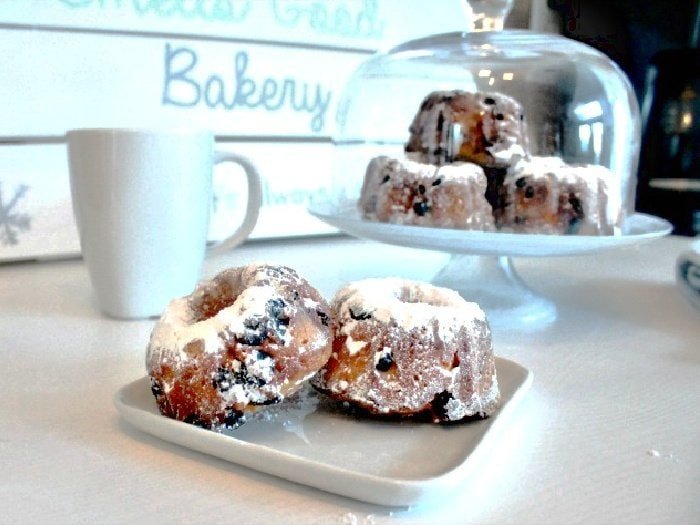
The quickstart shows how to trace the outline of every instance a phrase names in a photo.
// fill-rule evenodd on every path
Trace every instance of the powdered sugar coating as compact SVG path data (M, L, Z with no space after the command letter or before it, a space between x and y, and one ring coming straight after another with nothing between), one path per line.
M293 270L285 267L259 264L225 270L209 281L202 282L190 296L173 300L154 327L146 354L146 365L160 410L167 416L215 429L237 427L242 422L242 414L254 406L279 402L296 391L326 362L331 350L328 305L316 290Z
M415 160L440 165L457 161L468 161L483 165L510 164L525 156L527 149L527 132L521 105L511 97L500 93L468 92L460 90L438 91L429 94L423 101L409 129L411 134L405 149Z
M618 179L613 172L601 165L570 165L557 157L533 157L516 164L509 172L504 181L509 203L503 216L503 227L517 232L554 234L573 233L593 235L611 235L620 232L622 213Z
M491 208L485 198L486 179L482 168L472 163L458 163L438 167L428 164L380 156L371 160L366 171L359 204L361 212L366 218L383 222L464 229L493 230L493 217Z
M409 415L429 414L434 421L454 421L475 415L486 416L496 410L499 395L489 326L484 313L478 305L466 301L453 291L418 282L393 278L389 279L369 279L349 284L338 291L331 305L335 320L333 350L330 360L312 381L314 386L340 400L347 401L373 413Z

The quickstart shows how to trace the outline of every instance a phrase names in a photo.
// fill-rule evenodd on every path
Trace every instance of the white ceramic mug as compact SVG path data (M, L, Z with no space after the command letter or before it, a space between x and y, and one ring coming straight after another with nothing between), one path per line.
M190 293L199 278L205 254L212 194L212 176L214 163L231 161L240 165L246 173L248 194L245 218L236 231L217 245L217 250L227 250L245 241L255 225L262 200L261 183L257 172L248 159L231 153L215 152L213 135L208 131L127 129L74 129L66 133L73 209L78 228L83 256L86 262L99 308L108 315L120 318L141 318L159 315L170 299Z

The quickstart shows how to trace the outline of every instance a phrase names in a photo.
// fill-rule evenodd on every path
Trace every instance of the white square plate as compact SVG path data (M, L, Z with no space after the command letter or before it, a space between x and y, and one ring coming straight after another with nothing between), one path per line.
M115 405L122 416L136 427L159 438L257 470L334 493L381 505L413 505L436 495L451 492L471 475L478 475L477 465L506 429L514 409L532 383L532 372L512 361L496 357L497 375L502 398L500 407L494 415L486 419L449 425L361 418L347 413L308 386L302 392L280 404L255 414L240 428L224 435L161 416L151 393L149 378L142 378L123 387L115 395Z

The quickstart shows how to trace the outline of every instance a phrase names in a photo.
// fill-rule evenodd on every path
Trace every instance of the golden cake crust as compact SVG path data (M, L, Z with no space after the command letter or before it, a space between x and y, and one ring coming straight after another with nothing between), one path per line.
M434 92L425 97L409 128L410 134L405 150L414 160L439 165L459 161L473 162L483 166L500 165L508 164L524 156L528 148L527 131L521 105L514 99L501 93L469 92L459 90Z
M233 428L241 424L245 412L260 406L279 402L296 391L323 366L331 353L330 312L328 304L310 284L288 267L260 264L225 270L211 280L201 283L191 295L172 301L153 330L146 355L146 366L159 409L166 416L212 429Z
M433 422L449 422L475 416L484 417L490 415L497 407L499 396L490 330L483 311L476 304L465 301L456 292L422 283L397 279L369 279L348 284L336 294L331 306L334 318L333 352L327 364L311 382L315 387L340 401L345 401L373 414L417 417L427 415Z
M361 191L359 208L365 218L382 222L465 229L490 230L494 228L491 208L485 197L487 184L482 168L472 163L457 163L440 167L408 160L403 161L385 156L380 156L373 159L368 165Z

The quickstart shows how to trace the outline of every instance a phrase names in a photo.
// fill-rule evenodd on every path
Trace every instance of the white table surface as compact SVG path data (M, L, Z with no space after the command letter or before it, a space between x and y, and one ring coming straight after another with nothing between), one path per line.
M496 354L519 362L534 371L534 383L513 421L511 445L494 457L491 471L479 473L480 481L449 497L408 509L375 506L321 492L200 454L142 433L119 419L111 399L119 387L144 375L144 350L154 321L117 321L103 317L93 309L87 273L81 261L4 265L0 271L0 522L139 523L556 523L700 523L700 311L694 310L674 286L673 268L676 256L691 244L686 238L666 238L647 244L588 256L515 260L520 274L533 288L559 305L559 318L554 325L534 333L494 332ZM342 238L248 244L230 254L207 260L204 273L208 277L225 267L255 261L269 261L293 266L328 296L347 281L364 277L394 275L429 280L446 260L447 255Z

